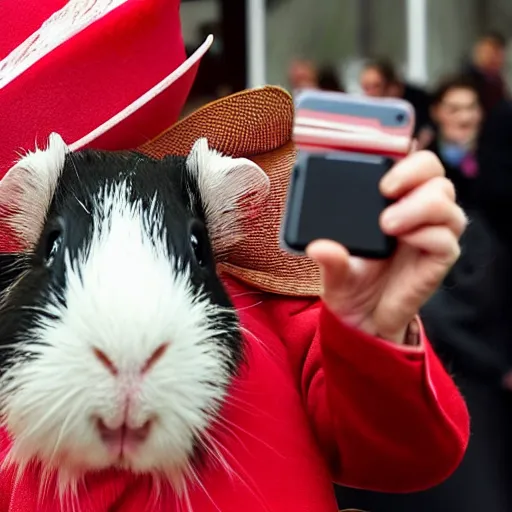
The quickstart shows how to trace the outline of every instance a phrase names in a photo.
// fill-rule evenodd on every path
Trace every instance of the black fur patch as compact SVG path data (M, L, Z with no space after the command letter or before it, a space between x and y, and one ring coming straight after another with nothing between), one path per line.
M72 260L81 251L89 250L93 230L93 214L97 201L106 187L116 187L128 182L130 193L129 202L142 202L146 212L155 198L163 214L163 222L155 229L164 230L169 253L176 256L180 265L189 265L192 270L191 282L197 293L204 292L213 304L225 307L228 311L210 320L215 326L223 327L226 334L210 342L221 344L229 349L231 356L226 363L229 373L235 375L243 359L243 350L237 317L229 298L216 273L214 258L205 223L204 212L197 184L187 171L185 157L169 157L161 161L133 152L106 152L86 150L68 154L45 222L45 226L33 254L27 256L26 264L29 269L9 295L6 305L0 312L0 377L15 359L30 359L32 355L23 350L23 341L39 342L34 337L34 331L41 323L61 321L44 312L44 306L55 300L65 307L65 252L69 250ZM202 264L198 263L191 239L192 234L199 240ZM20 350L1 350L1 346L19 346ZM60 244L54 245L55 236L60 236ZM51 252L52 264L48 265L48 256Z

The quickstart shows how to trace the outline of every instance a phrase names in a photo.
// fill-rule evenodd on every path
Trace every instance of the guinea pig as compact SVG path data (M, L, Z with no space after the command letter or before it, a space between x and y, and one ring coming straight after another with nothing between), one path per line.
M18 264L19 274L2 293L0 309L0 419L13 444L6 460L21 469L34 460L57 475L63 486L71 486L87 472L115 468L163 476L177 487L203 444L203 436L220 412L230 385L244 362L244 346L238 315L216 271L216 262L227 254L233 245L242 241L242 221L264 202L270 182L262 169L248 159L226 157L209 148L206 139L198 139L187 157L170 156L158 161L136 152L70 151L59 135L51 134L47 148L26 154L11 170L0 184L0 209L6 222L27 249Z

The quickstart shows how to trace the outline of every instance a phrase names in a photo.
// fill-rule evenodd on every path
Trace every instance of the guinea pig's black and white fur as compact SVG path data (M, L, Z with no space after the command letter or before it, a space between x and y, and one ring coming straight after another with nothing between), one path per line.
M70 485L86 472L114 467L167 476L177 486L221 407L229 386L243 361L244 350L238 316L216 272L215 259L241 240L237 227L244 214L239 204L246 198L255 205L268 194L268 178L256 164L246 159L225 157L208 148L206 139L198 140L187 158L171 156L159 161L134 152L104 152L88 150L71 153L59 135L51 135L47 149L28 154L8 173L0 193L11 212L10 225L29 247L20 276L3 296L0 311L0 419L14 441L7 461L22 468L32 461L40 461L46 469L57 471L62 481ZM124 439L124 453L120 453L120 438Z

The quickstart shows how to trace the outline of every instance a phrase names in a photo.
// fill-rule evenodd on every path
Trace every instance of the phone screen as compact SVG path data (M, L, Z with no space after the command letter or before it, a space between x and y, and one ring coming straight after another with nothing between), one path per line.
M364 257L377 258L387 258L394 248L394 241L382 232L379 223L379 216L390 202L380 194L379 184L384 174L390 169L392 162L388 157L354 153L333 153L321 155L310 154L299 159L292 177L287 219L285 223L285 243L294 250L303 251L309 243L316 239L322 238L334 240L344 245L351 254Z

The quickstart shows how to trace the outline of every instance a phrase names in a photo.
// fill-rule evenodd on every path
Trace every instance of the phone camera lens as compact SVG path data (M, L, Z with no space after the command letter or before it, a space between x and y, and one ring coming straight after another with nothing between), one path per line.
M399 123L397 124L401 124L406 120L406 116L405 115L400 113L401 114L397 114L396 119L396 121Z

